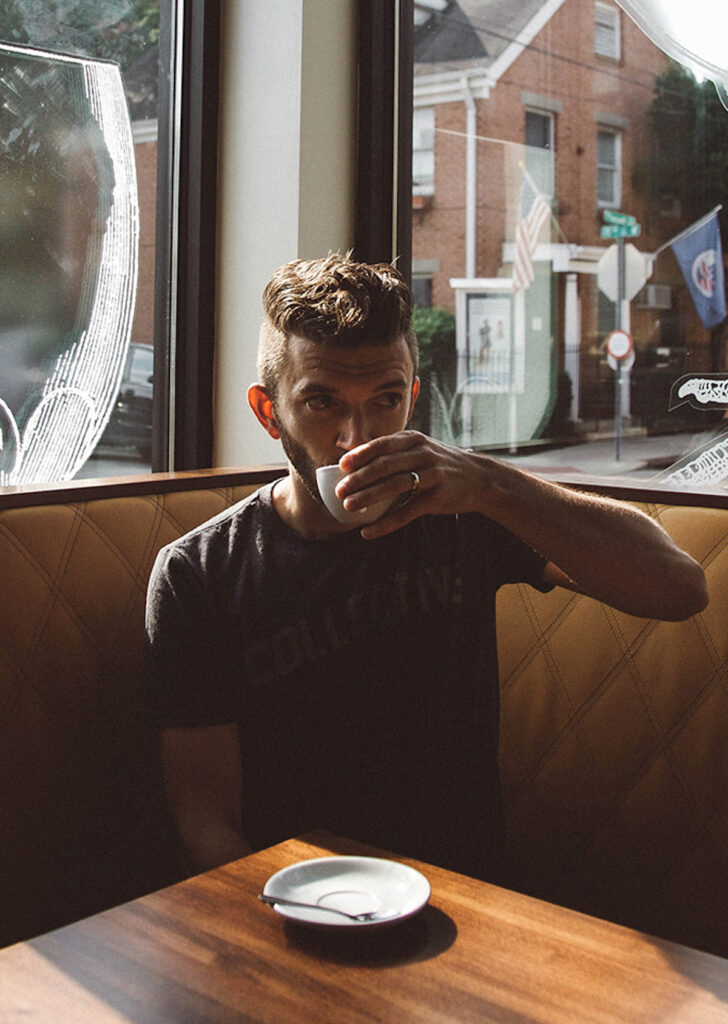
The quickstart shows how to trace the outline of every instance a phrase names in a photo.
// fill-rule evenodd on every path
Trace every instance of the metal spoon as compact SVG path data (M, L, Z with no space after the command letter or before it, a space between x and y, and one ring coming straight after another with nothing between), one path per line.
M264 903L272 905L276 904L316 910L340 915L354 921L364 922L378 920L383 920L397 916L397 913L380 915L375 911L353 914L337 908L324 906L286 898L264 893L260 893L258 898Z

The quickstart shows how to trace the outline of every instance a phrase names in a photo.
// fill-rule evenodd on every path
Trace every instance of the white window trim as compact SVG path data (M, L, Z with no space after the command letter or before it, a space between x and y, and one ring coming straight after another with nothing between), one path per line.
M413 126L413 159L415 152L431 153L432 165L432 180L422 184L413 183L413 195L429 196L434 195L435 189L435 162L434 143L435 121L435 109L431 106L426 107L419 107L414 109ZM424 112L428 112L431 119L431 126L427 125L427 130L431 130L431 146L416 146L418 132L417 119L418 115L424 114Z

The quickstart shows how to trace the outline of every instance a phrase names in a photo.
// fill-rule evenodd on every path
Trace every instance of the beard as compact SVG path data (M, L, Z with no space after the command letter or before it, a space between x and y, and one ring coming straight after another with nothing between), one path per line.
M302 481L307 491L319 504L323 505L316 479L316 473L317 465L302 445L293 438L278 420L277 425L283 450L293 470Z

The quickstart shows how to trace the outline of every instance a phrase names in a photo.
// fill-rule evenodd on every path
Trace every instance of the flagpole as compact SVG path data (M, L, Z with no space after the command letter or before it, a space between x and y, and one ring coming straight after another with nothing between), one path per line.
M651 254L653 258L670 246L688 234L697 229L713 217L718 211L722 209L723 204L717 204L711 211L666 242Z

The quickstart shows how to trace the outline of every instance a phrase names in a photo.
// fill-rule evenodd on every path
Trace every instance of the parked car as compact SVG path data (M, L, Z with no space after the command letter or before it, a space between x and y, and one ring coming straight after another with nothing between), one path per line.
M134 447L145 460L151 460L152 428L153 361L153 348L149 345L133 342L129 348L117 400L106 428L98 445L117 448L124 447Z

